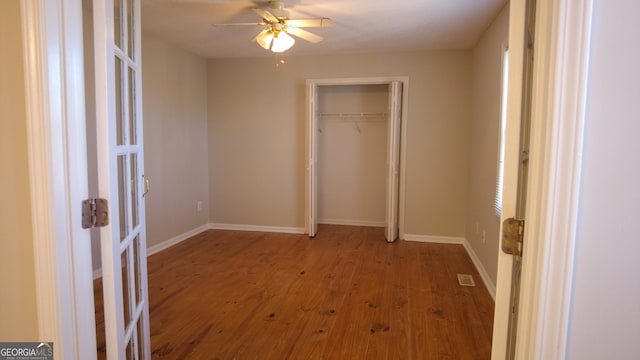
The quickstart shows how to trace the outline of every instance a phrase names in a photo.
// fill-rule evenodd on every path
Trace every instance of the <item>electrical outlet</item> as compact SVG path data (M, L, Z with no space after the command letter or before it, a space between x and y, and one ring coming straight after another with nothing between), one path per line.
M197 211L200 212L202 211L202 201L198 201L197 204Z

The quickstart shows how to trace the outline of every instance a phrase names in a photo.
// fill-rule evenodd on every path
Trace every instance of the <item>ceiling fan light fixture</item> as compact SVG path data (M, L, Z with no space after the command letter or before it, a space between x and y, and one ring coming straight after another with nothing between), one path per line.
M230 26L234 25L247 26L263 26L262 30L254 39L262 48L277 53L281 53L287 51L295 44L295 40L292 36L299 38L312 43L317 43L323 40L323 38L311 32L301 29L303 27L328 27L335 24L328 18L289 19L288 13L284 8L284 3L281 1L268 1L268 9L258 7L251 9L262 18L262 22L258 23L245 23L213 24L216 26Z
M280 53L285 51L291 48L295 44L295 39L283 31L281 31L274 34L271 50L273 52Z
M274 32L269 29L267 30L263 30L256 38L257 43L262 47L268 51L271 47L272 43L274 39Z

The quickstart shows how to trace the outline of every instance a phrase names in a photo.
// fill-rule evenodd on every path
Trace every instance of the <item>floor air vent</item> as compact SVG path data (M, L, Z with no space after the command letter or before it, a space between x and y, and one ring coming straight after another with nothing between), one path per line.
M457 274L458 281L460 286L468 286L472 287L475 286L475 282L471 274Z

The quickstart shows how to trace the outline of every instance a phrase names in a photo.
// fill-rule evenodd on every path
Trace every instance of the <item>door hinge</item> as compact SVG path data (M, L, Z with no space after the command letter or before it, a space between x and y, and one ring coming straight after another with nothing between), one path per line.
M90 199L82 201L82 227L85 229L96 227L101 227L105 226L109 224L108 207L108 201L105 199L98 198L94 199Z
M522 256L523 241L524 233L524 227L525 221L513 218L509 218L503 222L502 241L502 249L505 253L518 256Z

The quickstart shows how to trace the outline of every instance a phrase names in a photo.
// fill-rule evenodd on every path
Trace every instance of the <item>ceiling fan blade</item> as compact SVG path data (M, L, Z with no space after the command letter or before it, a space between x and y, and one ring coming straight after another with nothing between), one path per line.
M327 18L316 18L314 19L287 19L285 24L292 26L300 28L301 27L331 27L336 25L331 19Z
M295 27L287 27L286 32L290 34L298 37L313 43L317 43L323 40L323 37L320 36L312 33L308 31Z
M266 24L263 22L250 22L252 23L246 22L248 23L220 23L212 24L212 26L217 26L221 27L228 26L263 26Z
M270 12L266 10L258 8L253 8L253 10L267 22L270 23L278 23L279 21L277 17L275 16Z

